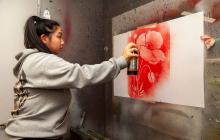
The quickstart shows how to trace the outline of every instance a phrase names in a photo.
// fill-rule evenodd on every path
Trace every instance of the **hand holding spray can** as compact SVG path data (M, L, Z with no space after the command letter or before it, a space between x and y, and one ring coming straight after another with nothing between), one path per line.
M132 57L129 62L128 65L127 71L127 75L137 75L138 73L138 58L136 57ZM135 50L133 53L137 53Z
M138 57L134 57L136 56L132 57L131 58L128 63L127 71L127 75L131 75L129 76L134 75L138 75ZM137 44L135 42L137 41L131 40L132 35L131 37L131 31L129 34L129 42L134 42L132 43ZM138 54L138 51L135 51L135 50L131 53Z

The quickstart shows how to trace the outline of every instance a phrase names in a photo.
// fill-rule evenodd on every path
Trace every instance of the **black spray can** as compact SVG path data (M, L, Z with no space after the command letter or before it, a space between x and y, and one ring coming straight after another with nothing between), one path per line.
M127 75L138 75L138 58L136 57L132 57L129 62L128 64L127 71ZM134 52L132 53L136 53L138 52Z

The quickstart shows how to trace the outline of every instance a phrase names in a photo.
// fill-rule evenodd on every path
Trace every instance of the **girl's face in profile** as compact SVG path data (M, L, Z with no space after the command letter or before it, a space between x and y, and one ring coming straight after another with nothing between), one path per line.
M55 32L50 34L49 36L43 35L41 35L41 39L43 42L53 54L57 54L60 53L60 52L64 46L63 34L60 26L57 26Z

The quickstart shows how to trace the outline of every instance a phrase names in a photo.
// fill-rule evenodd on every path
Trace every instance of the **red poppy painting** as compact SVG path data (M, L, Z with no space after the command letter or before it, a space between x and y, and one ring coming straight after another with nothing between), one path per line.
M138 99L145 101L156 102L160 102L192 106L200 107L204 107L204 45L200 38L204 33L204 16L202 12L189 15L175 19L161 23L153 24L135 28L137 29L113 36L113 51L114 57L119 57L125 46L130 42L135 43L138 47L138 75L127 75L127 69L123 70L114 81L114 96L125 97L127 98Z
M135 98L139 98L152 96L154 94L154 90L157 86L160 83L169 78L169 58L170 42L169 25L165 23L161 23L163 24L156 24L149 27L146 27L140 28L134 31L132 31L131 35L128 40L128 42L132 42L136 44L137 45L139 49L138 66L138 73L140 73L136 76L129 76L128 79L128 89L129 87L128 93L130 97Z

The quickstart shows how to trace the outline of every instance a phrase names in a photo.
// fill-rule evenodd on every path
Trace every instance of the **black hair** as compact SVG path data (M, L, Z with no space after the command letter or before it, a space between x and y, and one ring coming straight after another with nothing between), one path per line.
M57 22L53 20L48 19L44 19L37 16L31 16L31 18L30 16L26 22L24 32L24 44L25 48L35 48L40 51L42 52L51 53L50 51L44 44L41 40L40 37L42 34L46 34L44 35L49 36L52 34L50 33L54 33L58 25L59 26L61 25Z

